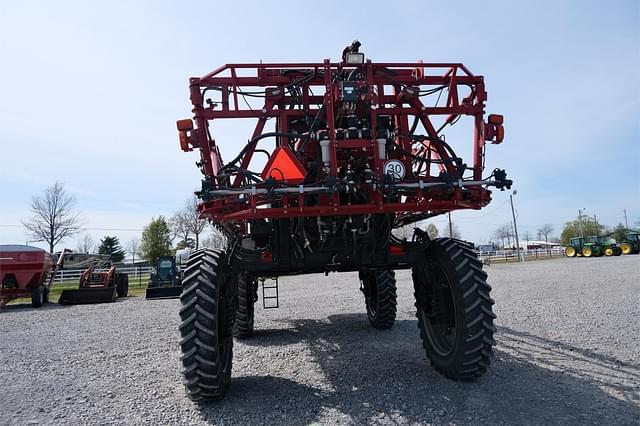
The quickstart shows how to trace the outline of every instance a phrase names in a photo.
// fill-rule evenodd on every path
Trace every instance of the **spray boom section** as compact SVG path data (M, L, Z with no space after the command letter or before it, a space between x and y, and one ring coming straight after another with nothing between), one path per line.
M509 188L511 184L503 170L497 169L483 177L486 142L498 144L504 140L504 116L495 114L484 117L487 97L483 77L474 75L462 63L376 63L367 59L356 41L344 49L340 62L323 61L318 63L227 64L202 77L190 79L190 96L193 107L193 119L179 120L177 124L181 149L185 151L198 150L200 154L198 165L204 176L199 194L201 214L215 221L232 225L255 219L390 214L394 216L394 226L404 225L457 209L479 209L491 202L489 187ZM214 136L217 121L234 118L255 119L255 126L246 143L240 144L238 155L224 163ZM453 143L445 140L445 131L462 119L470 120L473 128L471 157L466 162L456 154Z

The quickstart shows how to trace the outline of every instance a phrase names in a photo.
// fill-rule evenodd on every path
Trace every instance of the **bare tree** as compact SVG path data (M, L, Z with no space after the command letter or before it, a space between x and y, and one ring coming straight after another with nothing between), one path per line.
M184 209L174 212L174 214L169 220L169 225L171 229L172 234L171 238L172 242L175 238L178 238L178 245L190 246L190 235L191 233L189 223L188 215L186 214Z
M510 246L511 229L511 225L510 224L506 224L501 226L495 230L493 235L494 237L502 242L502 246L503 250L506 247L505 242L505 238Z
M223 249L227 247L227 240L225 236L214 226L212 226L211 234L201 242L203 247L212 248Z
M198 249L200 244L200 237L207 223L206 219L201 219L197 210L198 202L198 198L194 196L186 201L184 208L174 213L169 222L173 234L173 238L178 238L177 247L182 248L189 247Z
M132 264L135 264L135 257L138 252L139 248L139 242L140 242L138 237L133 237L127 244L127 250L132 256Z
M67 193L62 182L57 182L52 186L47 188L41 196L35 196L32 198L31 209L32 216L22 221L23 226L29 231L34 241L45 241L49 246L50 253L53 253L55 246L64 239L77 233L80 229L80 220L79 215L75 210L76 201L75 197Z
M198 199L195 195L187 201L182 213L186 226L190 233L194 235L195 249L199 249L199 243L200 237L207 223L206 219L201 219L197 209L198 203Z
M538 233L544 237L546 244L547 254L550 255L550 249L548 244L550 235L554 230L553 226L550 224L545 224L540 228L538 229Z
M92 253L95 249L95 243L90 234L85 234L78 240L77 245L77 251L81 253Z
M461 239L461 233L457 224L453 222L452 222L450 227L446 226L445 228L446 234L449 238Z

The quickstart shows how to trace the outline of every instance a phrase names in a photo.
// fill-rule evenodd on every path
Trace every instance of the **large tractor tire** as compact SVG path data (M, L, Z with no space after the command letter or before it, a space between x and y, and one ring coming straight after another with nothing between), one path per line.
M433 240L426 251L424 261L413 266L412 273L415 291L418 325L424 347L434 369L448 378L459 381L474 381L487 371L493 354L492 347L495 343L493 336L495 329L493 322L496 317L492 310L493 300L490 296L491 287L486 282L487 275L482 269L482 265L472 248L467 244L457 240L446 238Z
M118 298L123 298L128 296L128 290L129 286L128 279L128 274L118 274L116 279L117 285L116 283L117 287L116 289Z
M37 308L41 307L44 302L44 287L39 285L31 290L31 301L32 307Z
M613 248L614 252L614 256L619 256L623 253L622 252L619 246L617 246Z
M633 245L627 242L624 242L620 244L621 253L625 255L628 255L633 253Z
M203 249L194 252L189 258L185 272L183 292L180 298L182 306L180 310L181 324L179 328L182 339L180 343L182 352L183 378L188 397L194 401L222 399L230 386L232 364L233 344L233 325L235 313L235 291L232 278L226 267L226 255L220 250Z
M573 258L571 257L576 257L577 253L577 252L576 248L572 246L569 246L565 248L565 255L568 257Z
M359 276L361 283L361 290L364 294L367 314L371 326L378 329L388 329L392 327L395 321L397 300L395 272L392 270L384 270L382 271L360 271Z
M241 273L238 277L237 287L237 300L238 304L235 319L234 329L233 333L236 338L241 339L248 338L252 336L254 332L254 309L257 298L257 282L248 278L246 274Z
M588 246L586 246L582 248L582 256L585 257L592 257L594 254L592 248Z

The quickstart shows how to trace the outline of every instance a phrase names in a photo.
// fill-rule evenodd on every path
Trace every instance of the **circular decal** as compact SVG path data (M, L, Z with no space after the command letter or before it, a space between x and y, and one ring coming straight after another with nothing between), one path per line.
M386 162L384 168L384 175L391 175L392 179L396 181L402 180L405 176L406 171L403 163L398 160L393 159Z

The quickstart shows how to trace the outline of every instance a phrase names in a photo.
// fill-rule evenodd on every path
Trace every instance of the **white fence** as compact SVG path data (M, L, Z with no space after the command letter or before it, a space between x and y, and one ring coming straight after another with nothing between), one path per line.
M549 249L549 253L545 248L526 250L521 250L521 254L525 260L530 260L560 257L564 256L564 247L554 247ZM498 261L517 262L517 250L508 249L506 250L499 250L478 252L478 256L485 262ZM129 267L118 267L116 271L129 274L130 283L135 280L145 278L150 274L152 267L146 266L133 266ZM73 281L78 281L85 269L75 269L73 270L60 270L55 274L54 282Z
M521 254L524 260L530 260L563 257L564 255L564 247L559 246L553 247L548 250L545 248L521 250ZM517 254L517 250L513 249L506 249L504 250L498 250L486 252L478 252L478 255L481 259L491 261L501 261L514 262L518 261Z
M118 267L117 270L120 273L125 273L129 274L129 281L146 276L151 272L152 268L147 266L143 267L135 266L130 267ZM86 269L76 269L74 270L59 270L56 274L54 278L54 282L72 281L74 280L78 281L81 275ZM103 271L101 268L95 271Z

